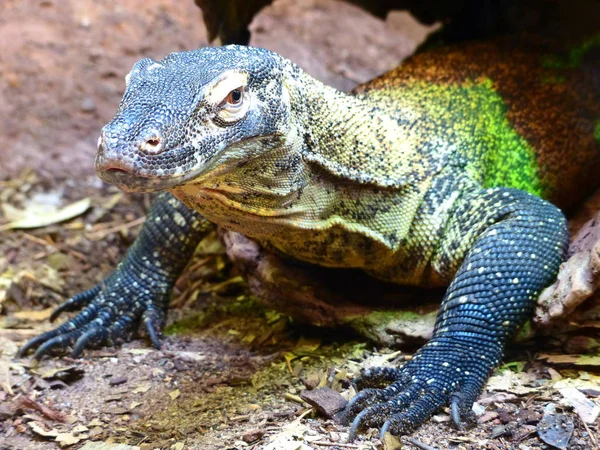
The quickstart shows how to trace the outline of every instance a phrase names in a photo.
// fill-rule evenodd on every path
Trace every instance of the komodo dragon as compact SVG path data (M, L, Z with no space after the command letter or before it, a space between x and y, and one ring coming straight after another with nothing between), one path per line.
M117 270L100 285L67 301L53 314L84 307L76 317L26 343L20 354L36 347L35 359L55 349L72 346L75 357L85 348L119 340L142 322L156 348L171 288L200 241L213 224L244 234L272 251L315 265L361 269L374 277L406 285L449 286L441 305L432 339L403 367L369 369L355 381L362 390L349 404L345 415L353 420L351 435L368 426L399 434L417 427L443 406L450 405L454 422L459 426L470 417L471 408L494 367L500 362L506 342L529 316L539 291L552 282L564 257L568 234L561 208L570 207L597 186L600 161L600 57L597 36L557 55L557 44L525 36L449 46L417 54L396 69L345 94L316 81L291 62L267 50L240 46L225 46L171 54L162 60L141 59L126 78L126 91L115 117L102 130L95 167L102 179L127 191L148 192L167 191L157 194L142 231Z

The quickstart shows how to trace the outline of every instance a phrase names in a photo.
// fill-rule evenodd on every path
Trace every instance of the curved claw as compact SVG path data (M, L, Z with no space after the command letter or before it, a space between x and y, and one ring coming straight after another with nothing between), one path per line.
M160 351L161 345L159 334L161 326L162 318L163 313L155 309L149 309L144 312L143 317L143 322L153 346Z
M362 428L362 423L365 418L369 413L370 410L365 409L355 417L350 427L349 432L348 442L352 443L355 439L358 432Z
M78 358L86 347L90 341L95 340L99 343L105 341L107 336L107 331L100 327L93 327L86 331L78 337L73 348L72 355L73 358Z
M454 424L456 428L460 430L464 429L464 425L461 418L460 407L459 403L461 399L459 394L456 393L452 395L451 406L451 417Z
M380 440L382 440L383 442L386 433L388 432L391 425L391 419L388 419L383 425L381 428L380 433Z
M81 331L79 330L75 330L66 334L62 334L55 337L49 340L44 343L37 349L32 358L39 361L43 356L47 354L55 347L60 346L64 346L70 344L74 342L75 338Z
M50 316L49 321L52 322L63 312L73 311L74 310L79 309L87 305L100 293L101 289L101 285L100 284L86 291L79 293L72 297L67 300L54 309Z
M369 406L374 403L378 400L383 400L381 391L373 388L369 388L362 391L352 398L348 403L345 410L345 416L349 418L355 415L359 410Z
M34 337L28 341L17 351L16 356L17 358L21 358L25 356L28 352L28 351L42 343L50 339L51 339L60 334L60 330L56 329L55 330L51 330Z
M153 346L158 350L162 349L161 348L161 344L158 331L157 330L153 322L149 320L144 320L144 324L145 326Z

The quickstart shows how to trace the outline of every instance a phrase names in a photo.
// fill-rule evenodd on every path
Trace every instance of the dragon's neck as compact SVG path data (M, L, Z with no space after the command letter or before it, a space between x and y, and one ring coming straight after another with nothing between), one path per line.
M300 70L288 85L292 108L292 128L302 141L304 159L319 165L329 173L355 182L387 186L400 186L417 181L423 171L434 170L434 161L426 161L419 152L422 135L418 134L424 128L420 125L425 119L419 110L399 102L391 103L364 96L357 96L340 92L319 82Z

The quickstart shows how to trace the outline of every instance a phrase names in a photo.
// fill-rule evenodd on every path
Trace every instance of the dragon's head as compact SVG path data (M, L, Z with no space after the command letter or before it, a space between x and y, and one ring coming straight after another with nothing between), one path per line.
M244 148L260 151L258 143L269 137L284 136L289 128L291 105L284 77L298 69L290 62L268 50L239 46L224 46L170 54L159 62L146 58L137 62L126 78L126 91L115 116L101 131L95 168L102 179L125 190L136 191L152 191L174 187L198 176L211 168L227 152L231 159L245 160Z

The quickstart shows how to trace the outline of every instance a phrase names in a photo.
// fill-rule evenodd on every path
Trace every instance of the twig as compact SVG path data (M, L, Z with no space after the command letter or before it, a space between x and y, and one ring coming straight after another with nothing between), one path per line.
M311 444L328 447L338 447L345 448L358 449L361 447L360 446L353 444L335 443L331 442L319 441L313 441L315 442L311 442Z
M37 237L28 233L23 233L22 236L26 239L36 243L43 246L47 246L56 247L55 243L51 241L47 241Z
M85 236L91 240L100 240L112 233L117 232L124 230L143 224L147 217L143 216L132 221L127 223L121 224L102 230L95 231L90 233Z
M50 420L62 422L66 422L67 416L62 412L56 410L46 405L40 403L34 400L30 397L20 397L19 402L21 407L35 410L41 413Z
M59 251L65 252L70 254L78 259L82 261L87 262L89 258L85 255L64 245L55 243L49 239L48 241L42 239L28 233L23 233L22 236L26 239L43 246L52 248L51 250L38 253L39 254L34 255L33 259L37 260Z
M584 420L581 420L582 423L587 432L590 437L590 439L592 442L594 450L597 450L598 446L598 444L595 437L593 433L590 429L587 424Z
M405 438L407 442L408 442L423 450L437 450L437 449L433 447L423 443L413 438L408 437L410 438Z

